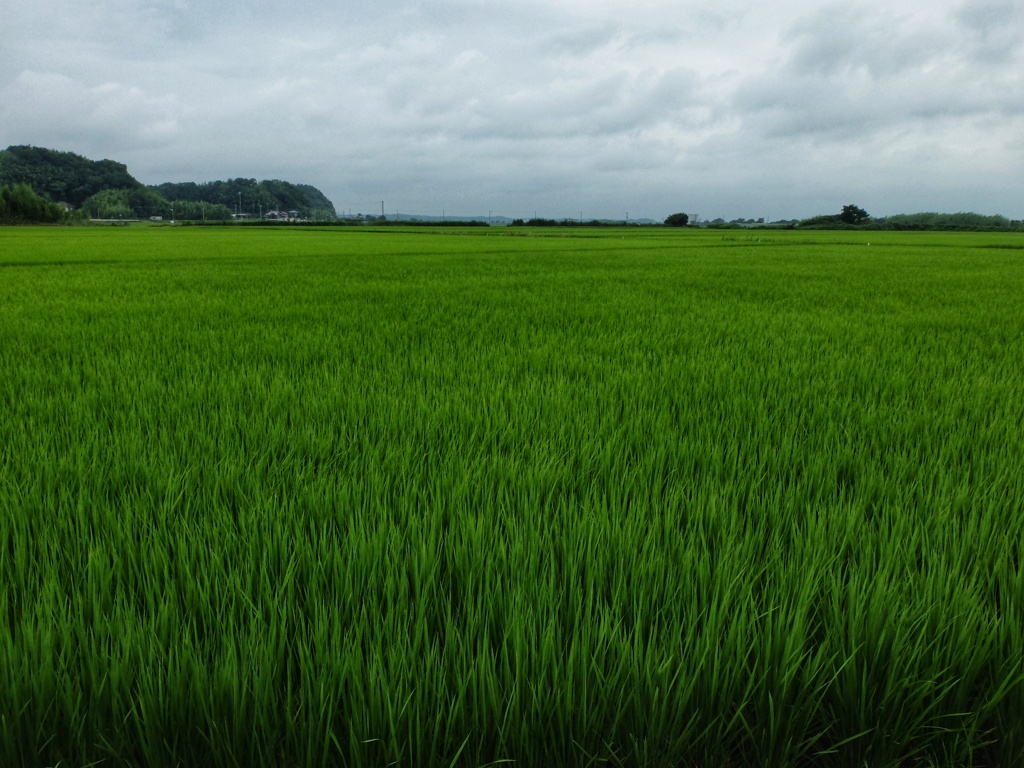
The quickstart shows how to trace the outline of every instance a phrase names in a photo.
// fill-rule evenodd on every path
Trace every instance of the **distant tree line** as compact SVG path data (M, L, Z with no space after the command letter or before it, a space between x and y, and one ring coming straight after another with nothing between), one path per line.
M136 189L117 189L105 190L90 197L83 204L81 209L86 218L99 219L141 219L153 217L186 220L227 220L232 218L231 211L225 206L217 206L188 201L171 202L151 188L141 187Z
M953 213L949 214L924 212L924 213L892 215L872 222L872 228L892 230L951 230L974 231L1024 231L1024 221L1014 221L1000 215L982 215L974 213Z
M384 216L366 216L362 218L340 218L333 220L322 221L310 220L295 222L293 223L300 226L306 224L320 227L326 226L337 227L357 227L369 225L376 226L401 227L407 226L424 227L486 227L490 226L489 222L478 220L428 220L406 219L398 220L388 219ZM249 220L245 226L275 226L273 221Z
M1013 221L1001 215L984 215L973 213L929 213L901 214L875 219L857 206L849 205L844 207L839 214L818 216L800 221L794 227L801 229L848 229L887 230L896 231L900 230L987 231L1024 231L1024 224L1020 221Z
M639 225L622 222L595 219L584 221L568 218L559 220L535 217L527 220L521 218L513 219L508 226L518 227L522 226L537 227L608 227L637 226Z
M779 228L786 228L787 225L795 225L797 220L788 221L784 220L766 223L764 217L756 219L750 218L749 219L739 218L727 221L721 218L717 218L709 221L703 225L707 228L716 229L768 228L778 229Z
M309 219L332 220L336 218L335 206L317 189L309 185L299 185L284 181L236 178L224 181L171 183L160 184L153 188L170 202L185 201L205 203L224 207L229 213L242 214L248 217L259 218L272 211L295 212L299 218Z

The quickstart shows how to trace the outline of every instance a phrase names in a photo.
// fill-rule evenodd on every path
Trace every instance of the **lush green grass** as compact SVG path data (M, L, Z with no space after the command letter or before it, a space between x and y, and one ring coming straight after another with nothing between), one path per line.
M527 766L1019 765L1024 758L1024 579L1020 570L1024 515L1024 241L1019 236L764 232L224 229L0 229L0 764L11 765L283 766L477 766L504 760Z

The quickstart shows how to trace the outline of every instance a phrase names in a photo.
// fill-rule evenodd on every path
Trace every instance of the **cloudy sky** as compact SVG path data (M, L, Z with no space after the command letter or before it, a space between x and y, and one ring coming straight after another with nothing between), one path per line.
M656 218L680 210L706 218L791 218L835 212L849 202L876 214L962 210L1024 218L1024 5L1016 0L864 0L859 3L733 0L343 0L91 0L0 0L0 145L29 144L122 161L144 183L237 177L276 178L316 185L343 211L420 213Z

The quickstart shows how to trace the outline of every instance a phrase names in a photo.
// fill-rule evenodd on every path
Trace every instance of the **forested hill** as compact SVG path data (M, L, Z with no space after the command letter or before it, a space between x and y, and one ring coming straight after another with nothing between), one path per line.
M0 185L27 184L35 192L54 202L65 202L78 209L89 197L105 190L116 189L137 189L144 186L128 173L126 165L110 160L93 161L74 153L27 146L12 146L0 153Z
M255 216L273 211L297 211L305 218L333 219L337 216L333 204L315 187L308 185L298 185L279 180L266 180L258 182L254 179L239 178L198 184L193 182L175 183L164 183L153 188L170 201L192 201L226 206L234 212Z
M302 219L335 219L336 212L331 201L313 186L277 180L261 181L241 178L202 183L169 183L147 187L129 173L126 165L110 160L94 161L70 152L27 146L12 146L0 152L0 186L26 184L35 192L54 202L68 203L93 218L113 218L161 216L180 218L227 218L233 213L243 213L250 217L275 211L296 212Z

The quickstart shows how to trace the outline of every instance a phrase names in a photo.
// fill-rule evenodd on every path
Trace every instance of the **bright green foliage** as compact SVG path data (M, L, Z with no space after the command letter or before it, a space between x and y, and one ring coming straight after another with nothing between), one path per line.
M504 760L524 766L778 766L1019 765L1024 757L1024 578L1021 571L1024 439L1023 243L1014 235L900 235L784 232L761 238L686 231L391 230L121 228L0 231L0 764L8 765L287 766L478 766Z
M59 222L66 218L66 211L60 206L35 194L30 186L26 184L15 184L11 186L0 185L0 224L34 224Z
M134 190L107 190L90 197L83 205L83 210L88 217L96 219L127 219L157 217L169 219L190 220L227 220L231 218L231 212L226 206L184 201L172 203L150 188L141 188Z
M87 217L95 219L130 219L141 217L142 213L136 213L132 208L129 201L129 190L123 189L112 189L99 192L89 198L83 203L82 210Z

